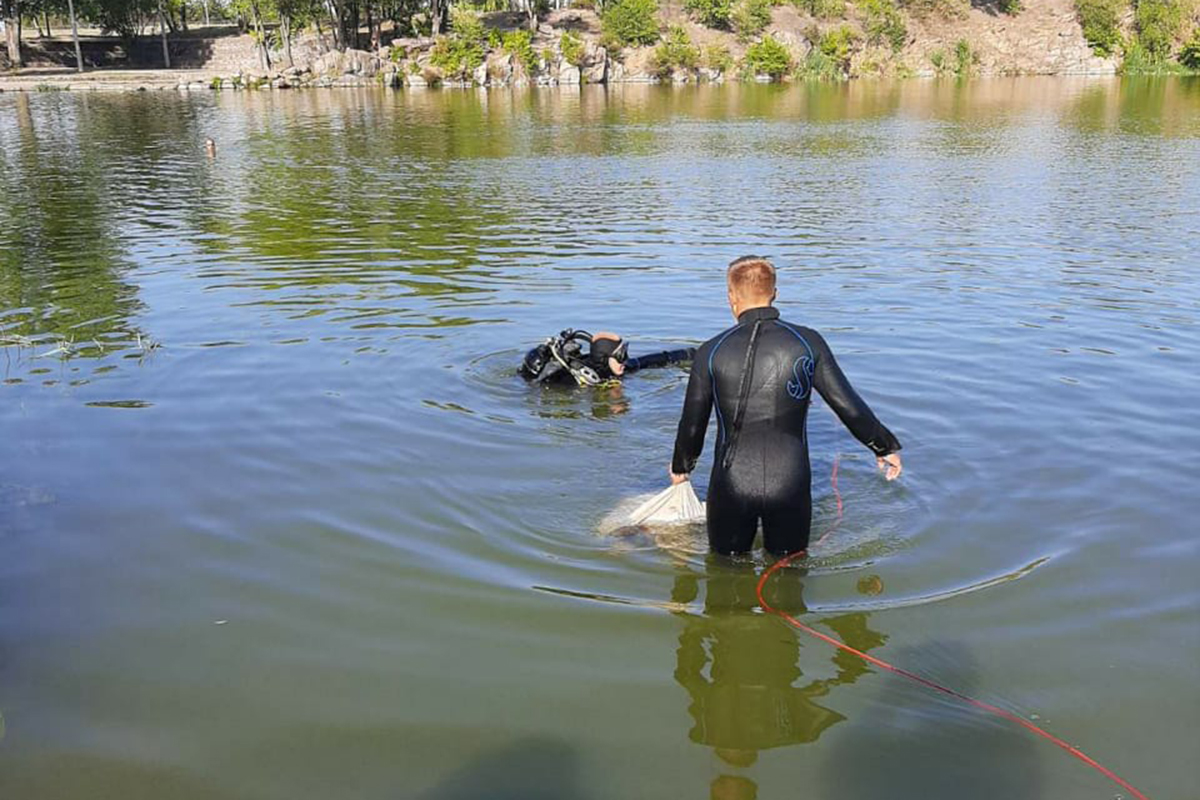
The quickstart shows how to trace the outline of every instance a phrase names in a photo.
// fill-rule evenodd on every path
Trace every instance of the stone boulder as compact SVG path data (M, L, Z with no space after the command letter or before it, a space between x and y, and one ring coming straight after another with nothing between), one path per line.
M383 65L382 61L372 53L360 50L349 49L344 52L331 51L320 56L312 62L309 68L314 74L330 76L352 75L368 77L373 77Z
M559 66L557 77L559 85L579 85L581 82L581 72L578 67L563 60Z
M485 66L488 78L488 84L496 86L506 85L513 79L514 67L514 59L512 54L494 54L488 58Z
M585 45L583 60L580 70L582 83L606 83L609 78L609 60L607 50L589 40Z
M380 60L373 54L367 51L348 49L343 53L342 73L371 77L375 75L380 66Z

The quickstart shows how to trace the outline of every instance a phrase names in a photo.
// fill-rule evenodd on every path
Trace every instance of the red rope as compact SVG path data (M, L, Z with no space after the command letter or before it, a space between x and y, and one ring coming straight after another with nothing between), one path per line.
M1075 747L1016 714L986 702L976 699L870 655L803 623L785 612L775 609L765 600L763 592L765 585L771 576L794 560L805 557L808 551L800 551L781 558L763 573L757 584L756 593L759 604L766 613L775 614L799 630L836 648L854 655L878 667L909 679L930 689L955 698L977 708L1015 723L1049 741L1100 773L1132 794L1136 800L1150 800L1147 796L1125 780ZM834 523L816 543L821 544L837 527L842 517L842 501L837 482L840 458L835 459L831 480L837 503L837 517Z

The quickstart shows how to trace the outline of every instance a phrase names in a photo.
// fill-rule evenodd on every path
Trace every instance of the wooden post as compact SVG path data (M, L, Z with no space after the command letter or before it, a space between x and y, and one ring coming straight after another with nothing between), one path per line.
M68 5L76 58L77 69L80 73L84 72L84 67L78 33L77 20L75 13L74 4L73 0L68 0Z

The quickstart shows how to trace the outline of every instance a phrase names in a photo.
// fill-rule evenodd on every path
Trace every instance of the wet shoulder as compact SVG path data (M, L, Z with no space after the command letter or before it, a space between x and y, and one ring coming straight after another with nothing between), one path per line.
M808 351L810 357L815 358L825 349L824 339L816 330L806 326L800 325L782 319L778 319L773 321L777 327L795 341L796 345Z
M736 324L709 339L697 350L696 359L697 362L705 361L711 358L725 343L734 334L744 326L741 324Z

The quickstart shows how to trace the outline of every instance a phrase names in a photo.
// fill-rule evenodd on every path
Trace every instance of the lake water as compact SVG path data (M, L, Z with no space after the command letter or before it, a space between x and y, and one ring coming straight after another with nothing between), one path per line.
M513 91L0 96L0 749L0 797L22 799L573 798L1113 798L1130 795L1043 739L856 660L760 611L753 592L763 556L728 563L705 557L703 530L603 536L598 522L625 498L662 489L687 373L679 368L636 374L619 391L531 392L512 372L523 349L567 326L621 331L636 353L703 340L728 326L723 265L748 251L776 259L783 316L823 331L852 381L905 444L903 480L884 483L869 456L822 405L811 418L816 532L838 520L829 476L836 460L845 515L803 568L783 572L767 587L772 604L852 646L1037 721L1159 800L1200 798L1200 548L1195 463L1200 446L1200 80L1027 80ZM706 486L712 439L696 481Z

